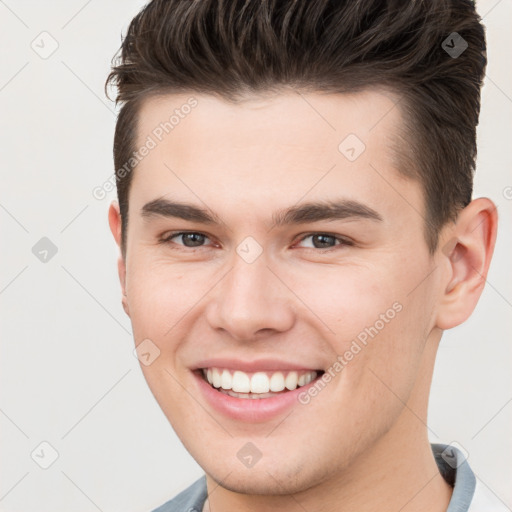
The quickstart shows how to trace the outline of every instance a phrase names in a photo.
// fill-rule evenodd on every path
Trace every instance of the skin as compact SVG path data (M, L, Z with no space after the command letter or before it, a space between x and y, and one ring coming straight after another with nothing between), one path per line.
M130 192L126 258L119 256L118 267L125 311L130 316L136 345L148 337L160 349L160 356L149 366L140 365L154 396L186 448L206 472L210 510L268 511L281 509L291 511L445 511L452 492L438 472L427 437L427 403L435 357L442 331L460 324L471 314L483 289L495 241L497 217L495 205L485 197L475 200L441 231L438 250L431 256L424 237L424 205L421 184L399 174L389 145L402 119L391 98L376 90L343 95L303 94L285 90L273 95L251 96L236 105L205 95L194 95L199 104L136 167ZM397 302L403 308L307 405L297 403L289 415L254 423L234 421L214 411L201 395L190 369L203 357L231 357L248 360L270 357L327 370L361 332ZM357 218L314 222L270 228L273 212L306 202L346 198L357 201L380 213L381 221ZM140 213L145 203L161 197L187 202L215 213L223 224L213 225L156 216L145 218ZM190 97L184 93L146 99L138 123L138 148L154 128ZM366 144L366 149L353 163L346 159L337 146L351 132ZM249 235L262 247L263 253L250 265L236 253L236 246ZM159 244L164 235L185 230L206 234L202 247L187 247L183 236ZM245 468L236 453L250 440L263 455L252 468ZM121 220L115 200L109 210L110 227L118 246L121 239ZM322 247L309 235L331 233L351 243L330 242Z

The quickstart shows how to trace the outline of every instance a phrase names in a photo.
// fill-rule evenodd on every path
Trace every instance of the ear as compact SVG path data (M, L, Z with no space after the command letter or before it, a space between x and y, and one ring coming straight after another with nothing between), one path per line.
M117 262L119 279L121 284L122 294L122 302L123 308L127 315L130 316L126 290L126 264L122 252L122 246L121 242L122 238L122 224L120 210L118 202L114 200L109 207L108 218L110 229L119 248L119 253Z
M436 322L437 327L444 330L454 327L464 322L472 313L480 297L484 287L496 240L497 224L497 212L495 204L487 198L479 198L471 202L459 215L455 224L449 231L450 236L448 242L444 242L440 249L441 264L446 270L442 285L444 289L439 305Z

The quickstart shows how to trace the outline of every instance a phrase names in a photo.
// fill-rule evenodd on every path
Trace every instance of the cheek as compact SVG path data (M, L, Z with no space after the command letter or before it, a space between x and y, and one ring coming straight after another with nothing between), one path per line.
M357 337L361 332L364 337L364 329L378 323L379 330L382 330L380 315L395 316L395 312L392 308L399 294L389 277L390 273L367 266L347 266L334 267L320 266L316 268L312 267L294 275L290 274L288 278L293 290L302 300L304 305L307 309L301 319L309 318L330 339L332 344L338 353L347 349L351 341Z
M171 331L180 319L185 317L187 313L200 299L208 289L208 279L204 272L186 270L168 262L137 259L134 257L128 269L127 292L129 300L130 315L137 342L141 335L142 337L168 338Z
M318 318L314 321L316 326L321 329L332 350L333 356L333 372L337 375L343 372L343 390L359 395L361 389L365 389L368 397L383 389L382 379L390 388L405 392L413 384L422 355L423 346L429 329L428 300L424 289L411 292L424 277L425 273L423 269L397 264L379 267L339 267L326 272L304 273L306 277L294 280L294 291L301 297L307 297L307 306Z

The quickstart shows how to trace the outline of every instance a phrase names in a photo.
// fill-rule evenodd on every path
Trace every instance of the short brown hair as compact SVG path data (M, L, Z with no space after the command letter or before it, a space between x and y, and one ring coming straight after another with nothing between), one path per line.
M126 172L126 166L135 149L138 113L143 100L154 94L192 92L214 94L232 102L251 92L277 91L282 87L303 91L335 93L355 92L372 87L385 88L397 93L404 121L402 141L398 149L400 173L419 180L424 190L426 216L425 235L431 253L437 248L439 229L471 201L476 154L476 129L480 108L480 92L486 65L485 31L472 1L462 0L152 0L132 20L106 83L118 86L116 102L121 104L114 137L114 160L122 225L122 251L125 256L128 218L128 196L133 172ZM457 43L463 51L459 56L449 51Z

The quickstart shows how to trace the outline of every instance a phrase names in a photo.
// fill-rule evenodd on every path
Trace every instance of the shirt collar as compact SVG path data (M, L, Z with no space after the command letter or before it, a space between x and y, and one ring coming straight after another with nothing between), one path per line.
M447 512L468 512L475 491L476 483L476 479L464 455L459 449L452 445L436 444L431 444L433 453L440 472L447 483L453 486L453 493L448 507Z

